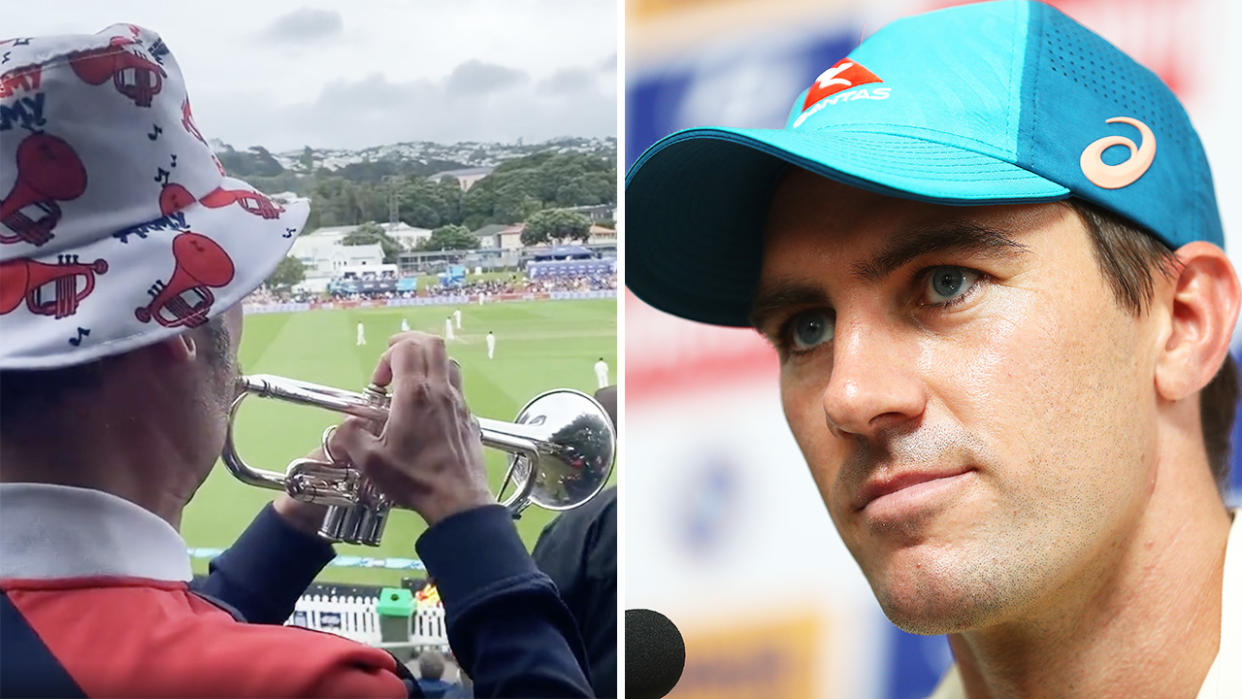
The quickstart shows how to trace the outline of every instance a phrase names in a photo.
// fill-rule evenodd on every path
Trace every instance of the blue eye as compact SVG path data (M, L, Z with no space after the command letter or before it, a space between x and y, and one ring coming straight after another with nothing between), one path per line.
M930 303L938 305L951 303L961 297L973 287L980 277L980 273L966 268L949 266L931 268L928 276L927 289L927 296Z
M792 318L789 324L789 334L792 351L797 352L804 352L832 339L834 334L835 324L834 314L829 311L821 309L803 311Z

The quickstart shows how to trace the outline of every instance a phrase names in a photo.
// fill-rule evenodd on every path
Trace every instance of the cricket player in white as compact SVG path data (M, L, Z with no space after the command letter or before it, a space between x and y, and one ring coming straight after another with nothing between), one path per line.
M454 311L453 315L455 323L457 329L462 329L462 325L461 320L462 315L460 309Z
M451 316L446 318L445 327L445 340L451 340L455 339Z
M598 388L604 388L610 385L609 378L609 368L607 363L606 363L601 356L594 365L594 369L598 384Z
M366 345L365 331L363 323L359 322L356 328L356 346L361 346Z
M401 332L408 332L410 329L407 319L403 317L401 321Z
M486 341L488 357L490 359L494 358L495 342L495 337L492 331L489 331L486 337Z

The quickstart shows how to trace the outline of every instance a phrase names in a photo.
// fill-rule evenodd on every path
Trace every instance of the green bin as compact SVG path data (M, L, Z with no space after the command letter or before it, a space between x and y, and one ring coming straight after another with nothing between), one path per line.
M409 641L411 636L411 619L416 607L412 591L404 588L382 588L376 609L379 617L381 636L381 640L386 643L404 643Z

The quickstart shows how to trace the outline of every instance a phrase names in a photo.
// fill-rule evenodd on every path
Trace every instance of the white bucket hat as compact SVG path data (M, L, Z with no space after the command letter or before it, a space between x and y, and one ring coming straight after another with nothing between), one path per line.
M188 97L177 62L156 33L133 25L117 24L95 34L0 40L0 369L64 367L151 344L198 326L238 303L269 276L303 228L310 209L306 199L279 205L241 180L228 177L193 121Z

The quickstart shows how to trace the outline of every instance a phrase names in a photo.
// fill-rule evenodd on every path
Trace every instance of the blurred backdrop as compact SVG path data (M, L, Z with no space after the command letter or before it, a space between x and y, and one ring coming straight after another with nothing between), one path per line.
M776 356L754 332L702 326L665 315L626 295L626 458L625 607L657 609L677 623L686 638L687 666L673 697L911 697L927 695L951 660L944 637L919 637L897 631L883 616L861 574L838 537L779 411ZM626 166L659 137L688 126L781 127L792 99L824 69L843 57L865 36L894 18L959 3L910 0L882 2L851 0L628 0L626 26ZM1242 33L1242 4L1219 0L1067 0L1051 3L1108 39L1160 75L1183 100L1199 132L1212 165L1231 258L1242 270L1242 200L1232 194L1242 182L1242 141L1235 130L1242 103L1238 90L1242 45L1230 39ZM1235 445L1231 503L1242 505L1242 460ZM1242 333L1237 334L1233 352L1242 361ZM1242 441L1242 429L1235 425L1234 445Z

